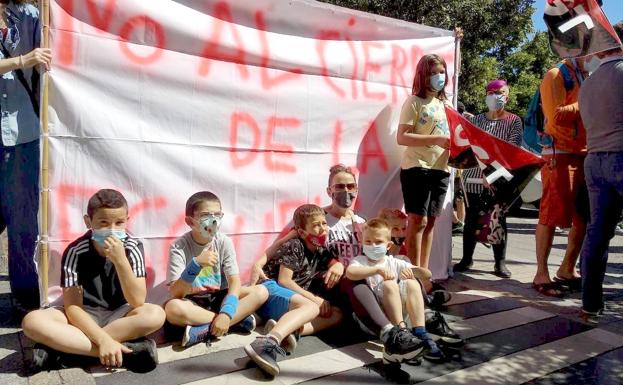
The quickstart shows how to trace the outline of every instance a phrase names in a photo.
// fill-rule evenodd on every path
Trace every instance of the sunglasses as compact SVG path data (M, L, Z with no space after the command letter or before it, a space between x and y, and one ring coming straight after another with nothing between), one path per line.
M346 184L342 183L337 183L339 184L335 184L331 187L336 190L345 190L352 191L357 190L358 186L357 187L357 183L350 183Z

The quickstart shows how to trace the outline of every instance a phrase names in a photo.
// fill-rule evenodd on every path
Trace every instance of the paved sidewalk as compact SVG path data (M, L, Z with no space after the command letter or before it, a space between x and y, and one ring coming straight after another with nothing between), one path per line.
M560 299L546 297L531 289L531 281L535 271L534 234L536 219L509 218L508 266L514 275L511 279L500 279L492 274L493 264L492 252L480 244L476 248L474 270L467 274L460 274L442 284L455 293L453 301L443 312L456 330L467 339L467 345L446 364L432 364L425 361L419 366L402 365L400 369L390 371L380 363L381 349L377 341L371 341L346 329L315 337L304 337L295 354L280 362L282 373L273 383L286 384L302 383L313 384L407 383L514 384L623 384L623 292L623 237L618 235L612 240L605 290L608 299L607 310L597 326L585 324L578 316L579 293ZM124 371L106 372L102 368L62 370L29 375L29 350L32 344L21 332L12 314L7 277L0 275L0 384L183 384L227 384L272 382L250 364L241 347L256 336L230 335L209 347L202 344L185 350L171 343L159 345L160 367L153 372L141 375ZM550 259L552 275L562 259L567 237L557 234ZM453 257L458 261L461 254L461 237L454 237Z

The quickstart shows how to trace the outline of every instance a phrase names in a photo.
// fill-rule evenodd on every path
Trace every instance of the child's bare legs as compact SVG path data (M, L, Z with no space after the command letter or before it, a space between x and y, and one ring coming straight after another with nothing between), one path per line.
M215 318L215 313L199 306L190 300L178 299L172 299L166 303L165 310L167 319L171 324L179 326L193 325L199 325L211 322Z
M332 309L330 317L324 317L318 316L311 321L304 325L302 330L301 335L311 335L334 326L340 323L343 319L343 313L338 307L332 306L331 309Z
M406 305L410 320L414 327L425 326L425 316L424 303L422 295L422 291L419 283L416 280L411 279L404 281L407 287L407 292Z
M70 324L65 314L58 309L50 308L34 311L26 315L23 321L22 326L25 334L34 341L39 342L56 350L67 353L99 357L98 348L81 330ZM159 306L151 304L145 304L140 307L133 309L124 317L116 320L107 325L103 329L110 337L119 342L123 342L147 335L159 329L164 322L165 316L163 309Z
M254 312L265 303L269 295L265 286L261 285L256 285L248 287L242 287L240 293L240 298L237 310L232 319L231 324L233 325L241 321Z
M387 316L392 323L392 324L397 325L404 321L402 310L402 304L400 294L399 286L396 280L387 280L383 282L383 307Z
M192 325L190 326L206 324L212 321L217 314L209 310L205 309L189 300L179 299L171 299L165 306L166 315L169 322L174 325L181 326ZM238 323L260 307L264 303L268 297L268 292L264 286L260 285L249 287L241 288L239 305L235 314L231 322L232 325Z
M423 231L422 238L421 243L422 241L420 260L420 264L417 266L428 268L433 239L433 233L436 217L427 217L426 225Z
M289 311L281 317L271 331L270 334L277 338L279 343L285 337L300 329L302 325L309 323L319 316L319 308L315 303L299 294L295 294L290 298Z
M161 306L146 303L141 306L133 309L122 318L116 319L102 329L114 339L119 342L129 341L141 337L145 336L161 328L164 323L166 316L164 311Z
M432 244L433 230L436 217L430 217L414 214L408 214L407 243L407 255L412 263L417 266L428 268L428 263Z
M36 342L39 342L56 350L67 353L83 355L95 357L99 357L98 349L84 333L76 327L70 324L67 318L63 312L54 308L49 308L32 311L25 316L22 323L22 327L25 335Z

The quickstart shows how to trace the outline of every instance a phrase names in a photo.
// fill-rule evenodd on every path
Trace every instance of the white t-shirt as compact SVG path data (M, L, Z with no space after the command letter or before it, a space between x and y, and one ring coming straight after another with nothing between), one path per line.
M339 219L327 213L326 218L329 228L329 247L334 248L338 256L340 262L346 267L353 258L361 253L362 235L363 225L365 221L363 218L355 214L350 218L344 218Z
M400 272L405 268L410 268L414 267L412 264L404 260L388 255L385 256L384 261L377 263L371 261L364 255L359 255L351 261L351 266L360 266L369 267L373 266L386 268L393 272L397 280L400 276ZM383 297L383 278L379 273L366 278L366 282L376 296L380 301Z

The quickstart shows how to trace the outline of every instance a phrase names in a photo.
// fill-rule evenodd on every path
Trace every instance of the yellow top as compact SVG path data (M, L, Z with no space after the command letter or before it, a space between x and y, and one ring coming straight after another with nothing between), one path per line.
M434 97L427 97L425 100L417 96L410 96L403 104L399 123L413 126L413 129L406 132L423 135L444 135L449 138L450 134L446 116L444 102ZM449 172L448 164L449 152L441 147L436 145L429 146L408 146L405 150L401 164L401 169L408 169L414 167L418 167L441 170Z

